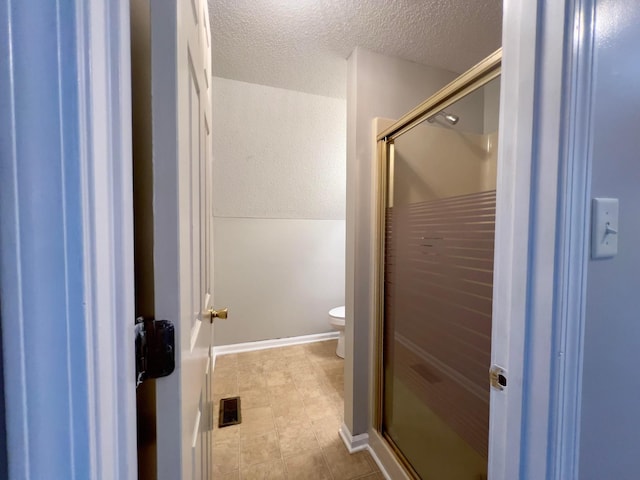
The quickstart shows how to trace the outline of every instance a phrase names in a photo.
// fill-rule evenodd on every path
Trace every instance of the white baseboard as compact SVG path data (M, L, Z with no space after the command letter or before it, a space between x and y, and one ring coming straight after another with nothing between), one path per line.
M369 430L369 437L368 450L374 460L382 473L387 480L411 480L411 478L387 443L379 432L371 428Z
M392 480L377 454L371 447L369 443L369 434L367 433L353 436L347 426L343 423L339 430L339 433L349 453L355 453L361 451L367 450L377 465L385 479Z
M267 349L295 345L332 340L339 338L339 331L325 333L301 336L275 339L218 346L213 347L213 356L236 353Z
M392 480L391 476L389 474L377 454L374 450L370 445L367 445L367 449L373 459L377 465L380 470L380 471L386 480Z
M353 453L367 449L369 441L369 435L365 433L353 437L347 426L343 423L339 430L339 433L349 453Z

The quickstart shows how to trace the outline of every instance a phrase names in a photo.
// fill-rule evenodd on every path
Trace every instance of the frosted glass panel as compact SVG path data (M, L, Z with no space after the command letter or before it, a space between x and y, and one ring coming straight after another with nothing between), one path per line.
M440 115L415 127L394 140L388 168L390 187L385 224L384 339L384 383L383 432L422 479L459 479L480 480L486 478L489 416L489 393L488 374L491 350L491 327L496 193L497 123L499 80L495 80L447 109L448 118Z

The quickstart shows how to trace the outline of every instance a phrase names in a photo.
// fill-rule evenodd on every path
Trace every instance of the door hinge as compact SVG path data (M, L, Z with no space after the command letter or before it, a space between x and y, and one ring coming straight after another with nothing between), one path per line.
M162 377L170 375L175 370L175 336L174 325L169 320L157 320L141 317L136 318L135 333L136 377L136 387L140 385L144 380Z
M497 365L493 365L489 371L490 383L491 387L501 391L505 389L507 385L507 376L506 370L501 367Z

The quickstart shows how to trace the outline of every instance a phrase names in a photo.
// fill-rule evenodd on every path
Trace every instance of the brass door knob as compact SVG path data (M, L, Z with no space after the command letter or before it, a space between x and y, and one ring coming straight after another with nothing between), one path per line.
M210 308L207 312L210 318L210 322L213 323L214 319L217 318L223 319L227 319L228 313L228 308L217 310Z

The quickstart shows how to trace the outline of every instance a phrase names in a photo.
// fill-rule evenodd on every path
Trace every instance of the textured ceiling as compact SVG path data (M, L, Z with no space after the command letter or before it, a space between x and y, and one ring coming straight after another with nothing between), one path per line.
M502 0L209 0L213 41L213 74L220 77L343 98L346 94L346 59L357 45L377 52L457 72L463 72L500 46Z

